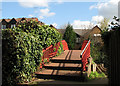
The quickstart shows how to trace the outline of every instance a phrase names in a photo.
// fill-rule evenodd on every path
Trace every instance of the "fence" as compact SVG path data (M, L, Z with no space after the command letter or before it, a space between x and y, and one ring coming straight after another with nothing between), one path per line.
M109 66L108 70L109 84L111 85L115 84L113 85L119 85L120 86L120 73L119 75L120 71L120 30L116 30L116 31L111 32L108 46L107 51L108 49L108 60L109 64L107 65L109 65L108 68Z

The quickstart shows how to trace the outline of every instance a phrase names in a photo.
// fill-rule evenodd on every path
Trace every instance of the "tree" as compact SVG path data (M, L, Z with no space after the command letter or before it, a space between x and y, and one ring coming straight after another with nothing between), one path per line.
M65 31L63 39L67 42L69 49L74 49L74 48L76 41L76 35L74 31L73 30L73 26L71 26L68 22L68 24Z
M108 30L109 24L108 26L109 20L110 19L104 18L100 23L100 27L102 31L104 31Z

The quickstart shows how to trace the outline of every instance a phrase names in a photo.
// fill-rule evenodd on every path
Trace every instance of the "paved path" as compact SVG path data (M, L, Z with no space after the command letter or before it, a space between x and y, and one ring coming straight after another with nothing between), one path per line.
M78 82L74 81L66 81L58 80L54 80L50 79L50 80L39 79L34 81L28 84L30 85L34 86L32 85L38 86L43 85L50 86L54 84L54 85L58 85L62 84L62 86L66 85L64 86L69 85L74 85L72 86L78 85L83 86L81 85L87 86L91 85L96 86L107 86L108 84L108 78L101 78L103 79L98 79L85 82L80 82L76 81Z

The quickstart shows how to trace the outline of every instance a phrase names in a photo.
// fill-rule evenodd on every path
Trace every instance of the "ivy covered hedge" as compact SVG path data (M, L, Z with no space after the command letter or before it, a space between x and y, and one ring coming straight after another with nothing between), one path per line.
M60 55L63 51L63 46L61 41L60 43L60 47L59 45L58 51L56 56Z
M27 82L31 81L33 76L34 76L34 73L39 65L41 61L41 56L43 55L42 50L42 49L47 47L51 45L51 44L54 45L58 42L61 41L61 34L54 28L52 28L47 25L39 25L39 23L35 21L31 21L29 22L20 23L17 25L18 26L11 29L6 29L2 30L2 65L3 81L3 85L8 86L12 86L16 84L16 83L20 83Z

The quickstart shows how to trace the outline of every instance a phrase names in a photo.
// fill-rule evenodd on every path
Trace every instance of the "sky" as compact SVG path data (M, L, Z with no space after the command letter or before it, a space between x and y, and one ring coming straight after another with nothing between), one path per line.
M38 19L46 24L51 24L55 26L55 27L59 29L63 28L63 26L69 23L72 24L74 29L86 29L91 27L89 26L94 26L97 24L98 26L100 21L101 22L104 18L108 18L110 21L113 17L114 16L118 16L118 1L120 0L107 0L103 2L91 1L84 0L84 2L80 0L75 1L59 0L55 0L54 2L49 0L14 0L9 1L11 0L4 1L4 0L0 3L1 7L0 5L1 11L0 9L2 16L1 14L1 19L6 18L18 18L27 17L25 18L37 17Z

